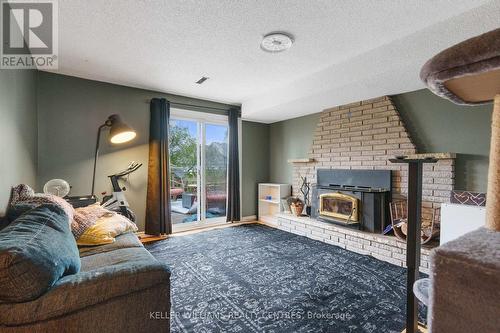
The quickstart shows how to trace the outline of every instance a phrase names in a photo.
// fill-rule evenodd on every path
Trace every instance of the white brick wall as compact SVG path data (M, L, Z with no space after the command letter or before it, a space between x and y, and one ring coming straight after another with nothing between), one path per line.
M313 158L315 162L294 164L293 194L299 195L300 176L306 176L311 183L316 182L316 169L321 168L348 169L393 170L393 199L401 199L405 197L407 192L407 166L403 164L392 164L388 160L396 155L413 154L417 152L415 147L395 106L387 95L377 98L353 103L324 110L321 115L314 134L313 143L308 157ZM442 202L449 202L455 176L454 159L439 160L436 164L428 164L424 166L423 195L424 206L423 211L423 219L430 219L432 215L432 208L438 208Z
M393 237L364 232L327 223L306 217L299 217L289 214L279 214L274 223L266 222L264 224L289 232L327 243L333 245L358 253L365 255L369 255L383 261L402 267L406 267L406 243L399 240ZM420 271L429 274L429 248L423 247L421 251L421 262Z

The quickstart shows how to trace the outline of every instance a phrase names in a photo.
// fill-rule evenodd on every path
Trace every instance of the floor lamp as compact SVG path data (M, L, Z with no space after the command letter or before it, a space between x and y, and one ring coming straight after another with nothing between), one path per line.
M95 150L93 172L91 194L94 198L96 168L99 150L101 131L106 128L109 128L109 139L112 144L119 144L124 143L130 141L136 137L136 133L131 127L124 123L119 115L115 114L109 116L107 120L98 128L97 135Z

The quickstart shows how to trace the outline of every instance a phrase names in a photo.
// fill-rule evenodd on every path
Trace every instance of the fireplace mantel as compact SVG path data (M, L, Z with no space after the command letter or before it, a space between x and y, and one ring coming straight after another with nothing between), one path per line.
M288 163L296 164L297 163L309 163L314 162L316 161L312 158L297 158L295 159L288 159Z
M405 159L421 160L426 159L434 159L438 160L447 159L455 159L456 157L456 153L452 153L448 152L446 153L428 153L410 154L406 154L404 155ZM394 156L394 158L400 157L398 156Z

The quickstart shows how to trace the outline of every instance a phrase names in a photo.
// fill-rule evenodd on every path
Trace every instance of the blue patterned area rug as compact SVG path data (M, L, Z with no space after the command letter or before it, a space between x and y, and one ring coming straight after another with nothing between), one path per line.
M367 332L400 333L405 326L406 270L382 261L304 237L260 225L252 224L175 237L146 246L156 258L172 268L172 307L171 332L287 332Z

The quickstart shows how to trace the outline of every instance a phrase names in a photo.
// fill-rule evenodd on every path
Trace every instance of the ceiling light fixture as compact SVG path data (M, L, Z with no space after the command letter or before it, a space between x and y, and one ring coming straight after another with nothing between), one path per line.
M270 33L264 36L261 45L261 49L267 52L274 53L282 52L290 48L294 41L292 36L288 34L281 32L273 32L275 33Z

